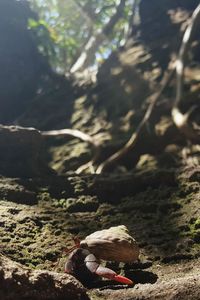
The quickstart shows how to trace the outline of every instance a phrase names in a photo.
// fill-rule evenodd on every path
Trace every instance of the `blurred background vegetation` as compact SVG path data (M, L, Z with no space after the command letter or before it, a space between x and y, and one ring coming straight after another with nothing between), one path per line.
M133 16L133 6L138 4L138 0L117 1L101 0L70 0L66 1L54 0L29 0L32 8L38 15L38 19L29 19L29 27L36 35L40 42L39 49L44 55L48 57L54 69L59 72L64 73L69 71L79 57L83 48L93 39L100 37L100 43L96 44L94 52L90 59L89 66L97 65L115 49L123 45L128 35L131 23L130 21ZM105 28L113 19L118 8L119 10L113 24L109 24L111 28Z

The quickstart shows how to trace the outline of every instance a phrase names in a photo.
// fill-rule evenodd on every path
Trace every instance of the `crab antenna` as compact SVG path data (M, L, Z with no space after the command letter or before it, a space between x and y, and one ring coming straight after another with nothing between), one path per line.
M72 251L78 248L78 246L76 245L72 246L74 247L68 248L63 249L63 253L64 252L67 254L71 253Z
M73 237L73 240L76 246L76 248L80 247L80 239L77 237Z
M70 248L66 248L62 251L65 252L67 254L71 253L72 251L80 247L80 239L78 237L74 237L72 238L75 244L75 245Z

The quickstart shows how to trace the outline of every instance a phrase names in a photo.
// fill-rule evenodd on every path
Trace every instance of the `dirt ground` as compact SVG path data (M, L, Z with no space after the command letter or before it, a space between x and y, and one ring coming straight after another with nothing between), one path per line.
M77 300L117 299L122 300L151 299L196 300L200 299L200 187L199 146L186 139L174 125L171 119L171 110L175 95L176 81L175 77L159 99L150 119L145 126L145 134L141 136L136 146L110 173L96 174L87 171L81 175L76 173L78 168L95 157L95 149L91 145L78 139L62 137L49 137L44 141L37 129L23 129L24 136L14 128L11 132L16 134L13 139L5 126L1 126L0 145L0 253L3 257L0 261L0 300L16 300L15 289L20 291L20 299ZM77 77L66 84L64 77L57 87L50 84L49 90L35 98L28 110L19 117L17 122L22 126L46 130L65 128L77 129L96 138L101 146L101 154L95 162L95 167L124 145L135 131L142 119L151 100L149 96L159 91L162 77L169 63L179 48L180 38L193 8L185 1L186 8L174 7L173 1L164 1L170 5L167 11L145 15L138 32L139 38L131 37L126 47L112 54L100 68L95 83L89 76L87 81ZM85 287L71 276L64 273L64 265L68 257L62 250L73 245L73 236L83 239L92 232L118 225L126 225L130 233L136 240L140 249L139 260L130 264L110 262L102 262L120 274L128 277L135 283L129 287L106 280L98 281ZM185 113L193 106L197 107L200 95L199 62L193 58L188 65L185 73L185 87L182 108ZM198 107L193 112L189 120L199 129ZM23 296L23 283L27 289L32 290L32 296ZM57 283L47 290L46 280L54 283L53 277ZM27 284L26 277L31 274L33 283ZM1 294L5 281L8 286L5 294ZM164 24L158 27L152 29L152 24ZM193 50L199 47L197 41ZM37 280L41 283L38 290ZM70 295L70 287L74 293ZM9 285L14 279L14 285ZM44 155L40 157L40 150ZM66 285L66 290L61 288Z
M1 252L13 260L34 269L44 269L52 271L62 272L67 258L62 251L64 247L73 245L72 236L78 236L82 239L90 233L96 230L107 228L123 224L127 226L130 232L138 242L140 249L140 260L132 264L126 264L106 263L115 271L132 279L136 285L130 288L107 281L100 282L89 288L88 295L90 299L113 299L117 297L121 299L199 299L200 289L199 259L200 249L200 221L199 217L200 203L199 168L176 170L172 169L140 170L135 174L113 175L75 175L58 177L39 180L28 180L1 178L1 200L0 204L1 224L0 230Z

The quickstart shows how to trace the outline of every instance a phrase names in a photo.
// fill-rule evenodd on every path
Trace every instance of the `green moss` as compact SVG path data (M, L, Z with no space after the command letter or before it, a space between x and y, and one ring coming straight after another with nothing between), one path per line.
M97 198L98 197L86 195L88 196L81 196L77 198L72 198L55 200L55 202L54 202L56 207L61 207L66 208L69 213L80 212L84 212L88 211L89 212L96 211L98 208L99 204Z
M52 199L49 193L47 192L41 192L43 193L39 193L38 198L39 201L43 202L47 202L51 200L52 200Z
M62 235L60 234L62 233L61 229L57 229L57 231L56 229L54 233L55 235L56 236Z
M200 218L194 219L196 218L192 218L190 224L189 224L187 229L189 230L185 231L184 231L179 234L182 236L187 236L191 238L192 238L193 241L198 244L199 242L200 244Z
M194 222L194 228L198 230L199 228L200 230L200 218L198 219Z

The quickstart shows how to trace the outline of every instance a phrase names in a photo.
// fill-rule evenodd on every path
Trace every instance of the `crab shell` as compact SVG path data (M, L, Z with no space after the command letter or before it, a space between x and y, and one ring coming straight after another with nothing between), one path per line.
M108 229L97 231L88 236L80 242L80 247L87 249L97 257L97 258L108 261L112 261L130 263L138 259L139 253L139 248L134 238L130 235L126 226L121 225L119 226L111 227Z

